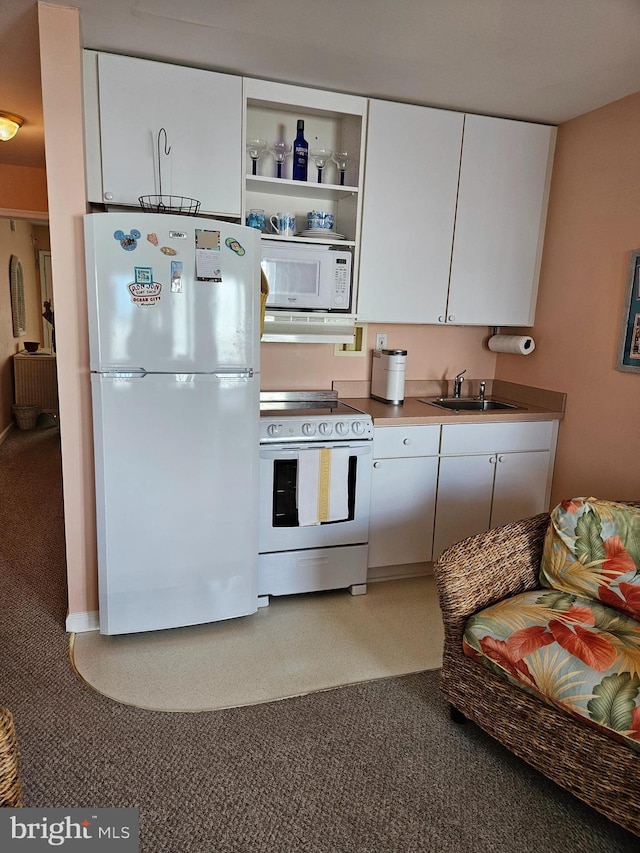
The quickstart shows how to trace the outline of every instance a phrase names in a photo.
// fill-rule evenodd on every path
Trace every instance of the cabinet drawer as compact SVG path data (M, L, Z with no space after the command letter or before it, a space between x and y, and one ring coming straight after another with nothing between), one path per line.
M513 452L532 450L548 450L552 444L555 421L540 421L534 422L467 424L442 425L441 455L470 453Z
M440 435L440 425L417 425L405 427L378 427L374 429L374 439L373 452L374 458L390 458L432 456L438 454Z

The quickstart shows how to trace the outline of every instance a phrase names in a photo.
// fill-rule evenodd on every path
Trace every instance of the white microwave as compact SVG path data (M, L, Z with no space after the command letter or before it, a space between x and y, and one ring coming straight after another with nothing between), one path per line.
M273 241L262 241L262 268L267 278L269 289L266 307L270 309L313 311L349 312L351 308L352 285L351 280L351 253L347 251L337 251L326 245L317 246L292 243L277 243Z

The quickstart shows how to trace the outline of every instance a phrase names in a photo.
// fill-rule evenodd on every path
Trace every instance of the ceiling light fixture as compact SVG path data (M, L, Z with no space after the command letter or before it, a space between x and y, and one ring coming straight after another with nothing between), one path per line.
M24 122L24 119L16 115L2 111L0 111L0 141L7 141L14 137Z

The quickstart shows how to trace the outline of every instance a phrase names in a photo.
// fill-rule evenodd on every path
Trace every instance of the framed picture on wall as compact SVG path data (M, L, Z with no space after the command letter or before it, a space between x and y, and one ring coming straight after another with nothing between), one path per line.
M626 301L624 310L620 337L618 358L616 366L617 370L640 373L640 250L636 250L630 253L630 259Z

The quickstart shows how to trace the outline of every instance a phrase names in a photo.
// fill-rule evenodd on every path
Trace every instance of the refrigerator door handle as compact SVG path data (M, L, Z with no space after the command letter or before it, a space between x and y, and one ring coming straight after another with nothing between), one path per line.
M220 369L213 372L213 374L218 378L253 378L254 374L253 368L242 368L240 369L234 368L228 369Z
M141 367L136 368L130 367L122 368L124 367L117 367L107 366L96 372L104 375L133 376L142 376L147 375L147 371Z

